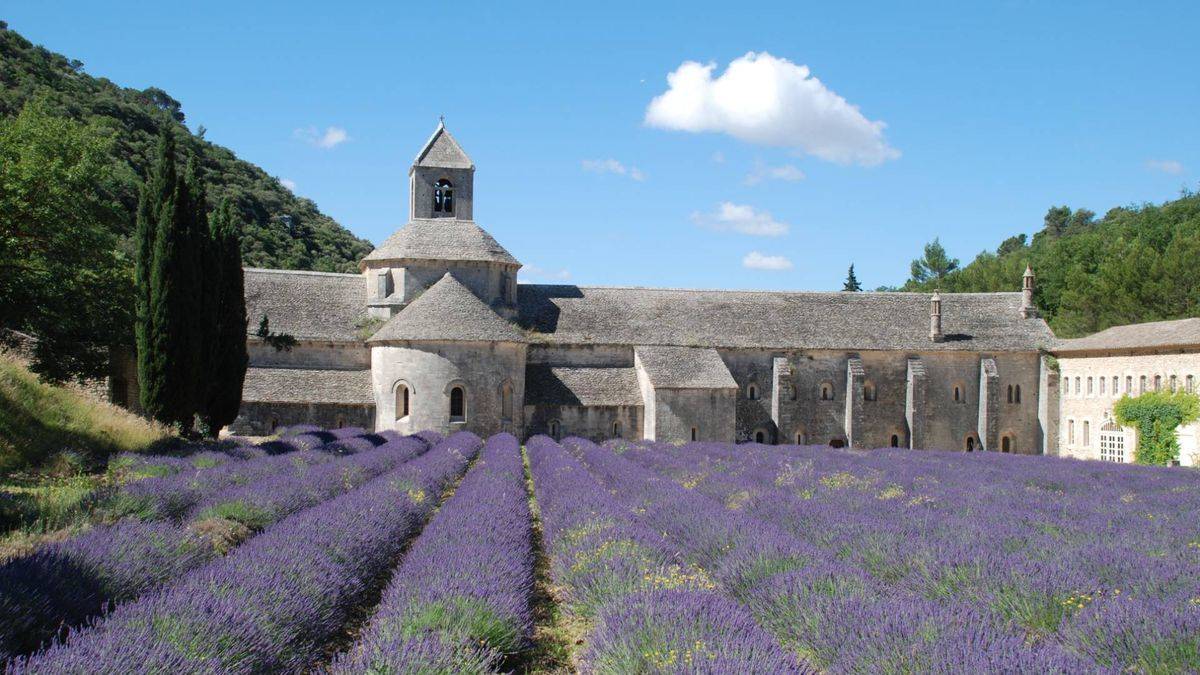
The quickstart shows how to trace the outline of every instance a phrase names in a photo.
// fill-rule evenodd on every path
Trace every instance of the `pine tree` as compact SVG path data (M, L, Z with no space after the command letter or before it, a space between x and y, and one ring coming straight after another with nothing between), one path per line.
M233 204L227 199L221 202L213 213L210 224L212 259L212 266L208 269L209 277L219 279L215 287L215 308L213 348L207 370L208 387L202 418L209 434L216 435L236 418L241 403L244 380L248 360L246 338L248 325L245 307L243 270L241 262L240 229Z
M862 286L856 277L853 264L851 264L848 271L848 275L844 283L843 290L844 291L858 292L862 290Z

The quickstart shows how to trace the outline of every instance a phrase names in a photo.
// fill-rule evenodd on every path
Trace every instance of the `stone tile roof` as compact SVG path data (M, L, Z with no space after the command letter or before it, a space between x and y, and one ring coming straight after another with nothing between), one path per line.
M671 346L639 346L634 350L637 363L644 369L654 389L714 389L737 388L737 385L723 360L715 349Z
M500 317L450 274L446 273L443 277L389 320L367 341L373 344L398 341L443 340L462 341L525 342L524 336L510 323Z
M643 404L634 367L561 367L542 364L529 364L526 369L526 404L535 404L582 406L639 406Z
M1083 338L1060 340L1054 352L1063 353L1083 351L1141 349L1158 349L1178 347L1200 347L1200 318L1189 318L1180 320L1153 322L1115 326Z
M473 168L474 165L472 161L446 128L443 123L439 123L437 128L418 154L414 161L414 166L442 167L447 168L466 169Z
M255 332L263 315L268 315L271 331L290 334L299 339L342 341L361 341L357 334L357 326L366 319L366 288L362 275L246 268L245 273L245 291L248 326L251 333Z
M432 219L414 219L395 232L381 245L365 257L362 262L381 260L397 260L410 259L497 262L512 265L521 264L489 234L473 221L448 218Z
M374 404L370 370L344 370L252 367L247 369L243 393L243 401L261 403L309 403Z
M941 350L1026 351L1054 347L1055 337L1043 320L1021 318L1021 293L967 293L942 295L942 323L946 341L934 344L929 338L929 293L761 292L520 284L519 289L519 325L542 334L544 341L556 344L674 345L731 348L943 351Z

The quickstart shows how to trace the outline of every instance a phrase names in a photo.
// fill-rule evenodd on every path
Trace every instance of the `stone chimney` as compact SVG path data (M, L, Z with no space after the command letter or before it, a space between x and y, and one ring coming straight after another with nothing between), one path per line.
M940 290L935 290L935 293L931 296L930 307L930 339L934 342L941 342L945 339L942 331L941 312L941 305Z
M1036 318L1039 314L1033 300L1033 295L1035 279L1031 266L1027 265L1023 278L1021 314L1022 318Z

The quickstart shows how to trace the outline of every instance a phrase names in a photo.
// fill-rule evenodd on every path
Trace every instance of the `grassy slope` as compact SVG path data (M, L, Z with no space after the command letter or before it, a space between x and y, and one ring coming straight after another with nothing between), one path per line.
M166 430L113 405L93 400L73 389L42 383L18 361L7 355L0 355L0 474L43 467L60 451L71 451L79 454L84 466L96 466L112 453L143 449L166 435Z

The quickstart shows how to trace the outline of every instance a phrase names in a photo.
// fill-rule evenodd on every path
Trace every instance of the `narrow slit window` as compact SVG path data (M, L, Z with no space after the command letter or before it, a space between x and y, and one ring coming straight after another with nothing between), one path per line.
M459 386L454 386L450 392L450 415L451 421L465 421L465 393L463 387Z
M396 386L395 395L396 419L399 420L409 416L410 412L410 392L408 386L402 383Z

